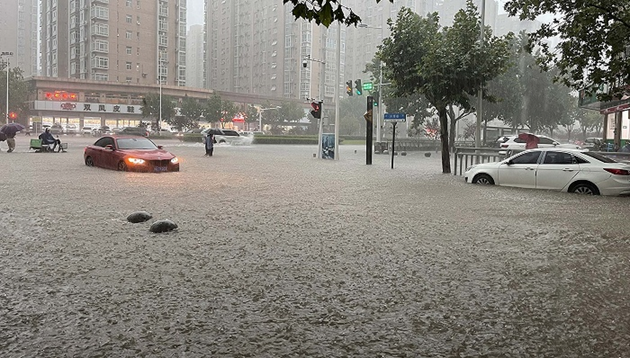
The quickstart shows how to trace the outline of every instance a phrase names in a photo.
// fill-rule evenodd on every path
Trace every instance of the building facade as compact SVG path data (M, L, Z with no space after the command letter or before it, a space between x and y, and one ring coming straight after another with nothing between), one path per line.
M71 78L122 83L146 84L161 83L165 85L186 86L186 0L41 0L41 51L42 75L48 77Z
M324 100L325 104L333 103L335 85L341 85L343 76L335 81L335 74L339 65L342 74L345 60L345 27L342 27L341 43L337 44L337 26L333 25L328 28L301 20L295 20L289 5L284 6L275 0L206 0L205 5L205 87L225 91L268 95L280 98L303 99L311 98ZM340 62L336 58L337 46L341 46L342 57ZM332 108L329 104L326 108Z
M38 0L3 0L1 9L2 13L0 17L0 27L2 30L2 36L0 36L0 52L12 53L12 55L2 56L2 61L8 61L11 68L19 67L23 72L23 77L29 77L38 74L37 51L37 28Z
M200 88L204 88L204 60L205 46L203 32L203 25L192 25L188 31L187 42L187 49L186 54L187 58L186 63L187 63L186 70L186 85L189 87Z

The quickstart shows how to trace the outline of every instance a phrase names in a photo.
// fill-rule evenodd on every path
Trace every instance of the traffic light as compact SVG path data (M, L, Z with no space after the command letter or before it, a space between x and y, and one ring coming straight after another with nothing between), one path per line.
M310 112L313 117L317 119L321 119L322 106L322 102L320 101L318 102L313 102L311 103L311 107L314 109Z
M9 119L13 120L17 119L17 114L14 112L9 112Z
M380 93L377 91L373 93L374 101L374 106L378 106L379 104L379 99Z
M363 88L362 85L362 81L361 79L357 79L356 81L355 79L355 87L357 95L362 95Z
M346 92L348 95L349 96L353 96L352 81L353 80L348 80L346 83Z

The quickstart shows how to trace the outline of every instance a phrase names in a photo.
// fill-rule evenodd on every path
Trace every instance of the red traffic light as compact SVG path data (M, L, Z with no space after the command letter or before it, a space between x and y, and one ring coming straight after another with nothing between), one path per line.
M9 114L9 118L13 120L16 119L17 119L17 113L13 112L10 112Z
M319 119L321 118L321 112L322 106L321 108L322 103L321 101L319 102L311 102L311 106L313 109L310 113L314 118Z

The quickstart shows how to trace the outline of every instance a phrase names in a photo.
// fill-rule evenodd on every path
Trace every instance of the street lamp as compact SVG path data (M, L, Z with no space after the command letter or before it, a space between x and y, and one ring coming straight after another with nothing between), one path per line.
M302 60L303 67L307 67L308 61L318 62L322 64L322 72L320 88L320 106L322 106L324 100L325 92L325 64L326 64L325 60L314 59L310 55L306 55L308 56ZM322 115L319 120L318 141L318 147L317 158L322 158L321 153L322 155L322 147L323 125L323 109L322 111ZM326 53L324 50L324 54Z
M6 68L6 100L5 119L7 125L9 122L9 75L10 61L7 57ZM0 53L0 57L3 56L12 56L14 52L5 52L7 51Z
M262 112L268 110L273 110L282 108L279 106L275 106L277 107L265 108L260 108L258 109L258 113L259 131L263 132L262 123Z

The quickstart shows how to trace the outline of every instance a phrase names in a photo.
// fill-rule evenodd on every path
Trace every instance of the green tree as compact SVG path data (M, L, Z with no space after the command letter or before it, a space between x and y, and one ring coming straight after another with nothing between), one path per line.
M255 106L251 105L243 105L245 106L241 107L241 112L245 121L248 124L248 128L250 128L252 123L256 124L257 127L259 117L258 116L259 113L257 108Z
M204 110L204 114L206 121L212 124L215 124L220 122L223 116L222 111L222 100L220 96L215 92L206 103Z
M366 111L366 102L364 97L360 96L353 96L341 99L339 105L340 126L339 135L352 135L357 136L366 134L365 120L363 115ZM310 113L308 118L311 118Z
M305 117L305 113L303 109L294 102L283 102L280 107L277 111L278 119L281 122L295 122L301 120Z
M225 124L232 121L232 117L233 119L239 111L239 108L231 101L223 100L221 104L222 114L221 121L220 119L221 128L225 128Z
M161 107L160 105L160 98L159 94L151 93L146 95L143 101L143 106L141 109L142 117L145 118L149 117L154 119L151 126L153 130L159 129L160 109L161 108L161 120L171 125L172 125L174 121L176 111L175 110L175 99L172 97L163 95L161 99Z
M5 120L7 112L14 112L18 115L18 121L26 124L24 121L25 116L29 108L27 103L28 93L28 86L23 77L23 72L19 67L9 68L9 109L7 111L5 97L7 89L6 85L7 81L7 70L8 62L3 60L0 64L0 92L2 95L0 102L0 111L3 115L0 119L0 124L3 124Z
M576 110L576 118L582 136L582 140L586 140L590 132L595 131L597 136L600 136L603 119L601 114L596 111L581 109Z
M479 15L472 2L468 1L467 8L457 13L452 27L440 27L437 12L422 17L405 8L400 11L396 22L388 21L392 36L385 39L377 54L378 58L386 63L384 70L391 81L395 96L407 96L418 93L422 94L436 110L440 123L440 137L442 144L442 173L450 173L449 132L447 111L450 105L466 109L472 108L470 98L476 96L481 87L483 96L488 99L486 87L487 82L507 69L509 54L509 43L507 39L492 36L490 28L485 28L484 43L480 46L479 38L480 26Z
M283 4L290 3L293 5L292 13L296 19L305 19L309 21L314 21L318 24L328 27L332 22L339 22L348 25L355 25L361 22L361 18L356 14L349 7L342 5L340 0L283 0ZM382 0L374 0L378 3ZM389 0L392 4L394 0Z
M196 100L187 96L185 96L182 102L180 110L180 116L176 116L173 122L173 126L177 128L180 132L185 128L193 128L196 124L199 119L204 113L204 109L202 105Z
M619 98L628 91L627 85L630 84L630 62L627 57L628 41L630 37L630 2L626 0L508 0L505 4L505 9L510 16L517 16L522 20L533 20L544 14L552 14L555 18L532 34L530 48L540 48L539 62L544 69L557 68L559 71L555 79L577 90L586 89L589 93L605 85L611 86L610 92L598 94L599 100L609 100L614 97ZM561 40L557 47L551 48L547 39L551 37L556 37Z

